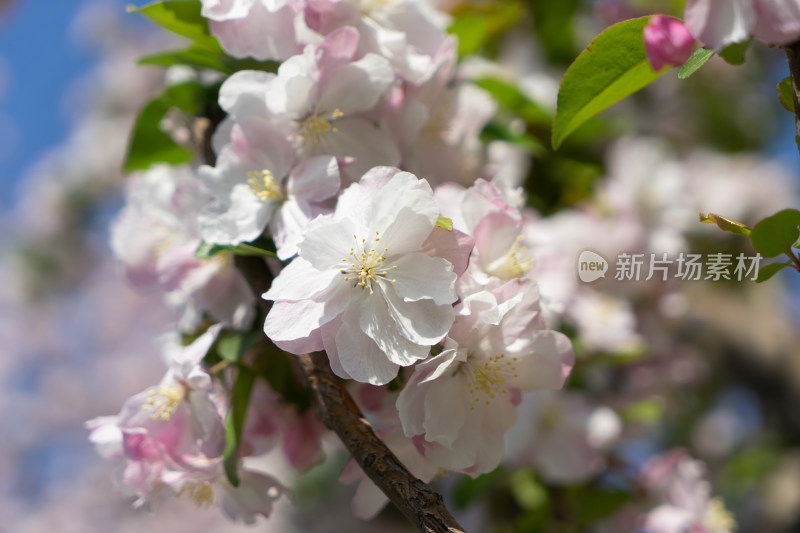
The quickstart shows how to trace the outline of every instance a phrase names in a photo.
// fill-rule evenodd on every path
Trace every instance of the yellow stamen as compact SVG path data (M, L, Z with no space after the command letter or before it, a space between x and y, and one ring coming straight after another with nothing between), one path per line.
M281 201L286 198L278 182L269 170L262 170L260 171L252 171L247 173L248 178L247 183L252 192L262 201Z

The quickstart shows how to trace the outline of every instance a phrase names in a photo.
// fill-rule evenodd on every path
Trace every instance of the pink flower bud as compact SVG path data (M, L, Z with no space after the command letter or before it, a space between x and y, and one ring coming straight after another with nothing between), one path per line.
M643 31L644 45L647 59L653 71L659 71L666 65L680 66L688 59L692 52L694 39L684 24L680 20L667 16L657 15L650 18Z

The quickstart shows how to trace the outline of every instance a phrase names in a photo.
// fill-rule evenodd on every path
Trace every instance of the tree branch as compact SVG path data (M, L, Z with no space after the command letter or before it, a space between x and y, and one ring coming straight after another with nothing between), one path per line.
M321 419L327 427L336 433L361 468L399 510L423 533L465 533L444 505L441 496L427 484L413 476L388 448L365 418L339 378L332 373L325 352L298 355L299 367L304 378L314 393ZM263 260L255 257L236 256L235 261L237 267L249 283L263 310L268 311L270 302L262 300L260 295L268 289L272 279L272 275Z

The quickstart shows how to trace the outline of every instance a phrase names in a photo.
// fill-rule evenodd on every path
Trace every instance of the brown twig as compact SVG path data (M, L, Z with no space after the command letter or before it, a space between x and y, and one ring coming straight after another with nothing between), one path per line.
M353 457L367 475L389 499L422 533L463 533L463 529L444 506L441 496L428 485L412 475L383 442L361 412L339 378L332 373L325 352L298 355L299 366L302 376L313 391L321 418L325 425L337 434ZM261 299L261 294L268 289L272 279L271 273L262 259L253 257L237 256L235 260L237 267L248 282L264 310L268 311L269 303Z

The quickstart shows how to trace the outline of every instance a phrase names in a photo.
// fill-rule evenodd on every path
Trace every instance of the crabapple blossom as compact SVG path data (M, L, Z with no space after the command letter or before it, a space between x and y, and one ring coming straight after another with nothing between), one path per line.
M677 449L651 459L645 464L641 472L642 483L663 502L646 515L644 529L648 533L680 533L688 531L700 533L732 533L736 528L736 522L726 509L721 499L711 496L711 485L706 479L706 469L702 462L690 458L684 450Z
M181 329L190 330L197 326L204 312L208 312L220 321L239 329L248 327L254 315L252 294L238 271L234 268L229 255L221 254L206 260L196 259L194 252L201 241L197 218L202 206L209 201L210 195L191 171L186 168L155 166L146 172L128 178L127 204L114 221L111 228L111 247L115 255L123 264L129 280L136 285L143 287L157 286L167 293L167 300L173 307L182 308Z
M362 54L375 53L387 58L398 75L411 84L420 84L432 76L436 68L437 58L445 48L452 47L453 39L444 31L447 24L447 17L433 8L428 0L308 0L306 11L306 22L311 29L325 36L343 26L351 26L357 29L360 36L359 50Z
M215 340L221 328L217 325L209 329L187 347L166 346L165 350L171 359L169 370L159 385L151 387L127 400L116 417L101 417L86 423L92 431L90 439L98 445L108 458L125 460L121 482L137 499L135 505L139 506L153 501L168 486L163 477L166 472L192 470L194 464L205 463L208 459L221 456L225 445L225 431L221 413L211 395L214 391L211 378L200 366L202 359Z
M202 0L201 14L209 20L209 29L226 52L236 58L252 57L259 60L283 60L297 52L299 47L296 41L296 25L302 33L302 19L296 9L297 2L290 0Z
M561 388L574 363L574 357L569 339L560 333L542 328L536 283L531 280L515 280L485 291L475 282L467 286L469 275L464 275L459 292L462 299L456 308L456 319L440 354L417 365L411 377L397 399L397 406L406 436L416 438L426 457L436 465L453 470L462 470L474 476L494 470L502 458L505 432L516 422L516 408L524 391Z
M371 52L356 60L359 35L353 27L343 27L328 35L323 42L315 46L307 45L302 54L290 57L279 67L277 75L266 84L265 96L267 108L294 143L299 155L306 157L317 155L331 155L341 158L349 158L349 172L354 176L359 176L375 165L396 165L399 161L399 153L390 138L366 113L373 110L396 78L388 60Z
M199 216L200 234L206 242L218 244L238 244L256 239L269 227L280 259L287 259L296 253L296 246L307 223L315 216L326 211L323 202L339 191L339 168L335 158L328 156L313 157L298 163L291 145L282 131L273 126L267 115L251 112L249 116L238 118L227 131L230 140L221 147L215 167L204 166L199 169L199 176L215 197L215 201L205 206ZM217 136L215 142L221 142L221 136ZM255 106L249 106L250 110L255 111Z
M253 523L256 515L269 516L273 502L286 492L279 482L266 474L240 469L240 485L234 488L226 477L222 463L222 454L225 447L224 411L227 407L214 385L212 378L201 366L202 360L218 335L222 325L214 325L186 348L170 342L164 346L165 355L170 362L170 367L160 384L131 397L123 406L119 415L95 418L85 424L91 430L90 439L105 458L120 461L119 482L124 491L135 499L134 506L151 505L168 495L186 496L203 508L217 503L230 519Z
M685 9L685 23L692 35L710 48L720 49L730 44L744 41L751 35L770 44L784 45L800 38L800 2L796 0L688 0Z
M297 354L326 349L335 374L373 384L385 384L395 377L400 366L408 366L427 356L431 346L445 337L455 317L452 305L456 301L454 261L424 253L423 247L434 231L439 211L428 183L409 173L386 167L376 167L341 193L334 214L317 217L308 226L297 257L281 271L263 298L275 301L265 321L265 333L282 349Z
M659 71L666 65L679 66L686 62L692 52L694 39L682 22L672 17L657 15L650 18L643 30L643 37L646 56L649 64L654 71Z
M515 427L510 431L507 441L507 455L513 464L533 464L541 477L550 483L562 485L582 482L599 473L605 466L605 452L620 436L622 424L619 416L608 407L595 405L582 394L571 391L556 393L549 391L539 391L525 397L519 407L519 415L529 423Z

